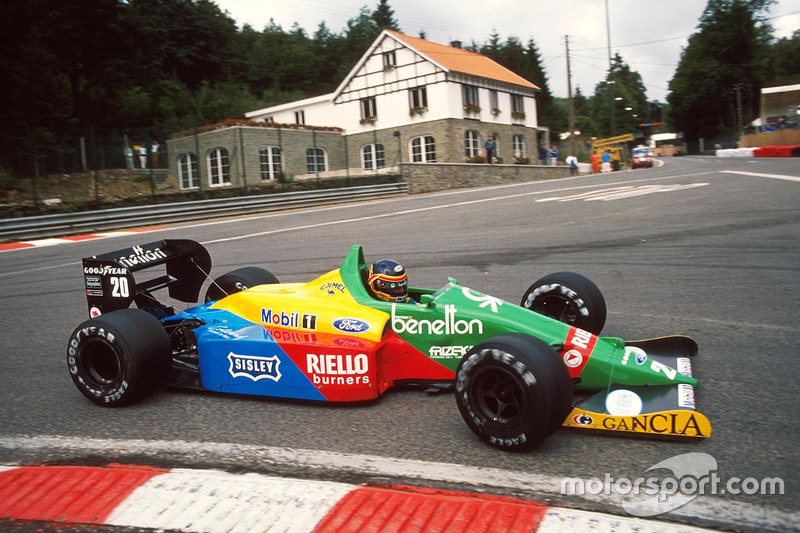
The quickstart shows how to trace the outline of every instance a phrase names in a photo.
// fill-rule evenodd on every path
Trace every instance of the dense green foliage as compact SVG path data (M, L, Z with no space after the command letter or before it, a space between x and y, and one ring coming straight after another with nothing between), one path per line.
M737 138L743 127L758 115L760 89L772 80L786 80L799 73L800 32L795 32L792 38L775 41L772 37L772 29L763 16L774 0L709 0L698 26L699 30L691 36L669 87L670 116L675 128L683 132L687 141L692 142L700 138Z
M5 0L0 3L0 16L7 24L0 45L0 64L5 80L0 112L5 126L0 132L0 165L21 174L72 170L78 157L79 137L89 145L90 167L119 164L123 141L146 143L200 125L242 116L247 111L333 91L385 27L402 31L387 0L378 0L374 12L364 6L338 33L321 22L311 36L297 24L287 30L271 21L265 28L239 27L211 0L85 0L61 3L55 0ZM769 29L757 18L771 0L710 0L698 32L692 36L671 86L670 101L674 123L691 137L732 125L733 87L739 83L745 112L753 111L761 81L798 71L800 33L773 43ZM612 106L615 133L628 132L637 125L632 113L646 119L648 105L641 77L617 55L606 79L613 80L614 100L607 82L599 83L591 97L575 92L576 117L585 136L610 136ZM551 128L551 139L568 128L565 102L552 96L542 60L533 38L524 43L512 35L504 41L496 32L484 45L473 42L468 48L484 53L542 88L537 100L539 124Z

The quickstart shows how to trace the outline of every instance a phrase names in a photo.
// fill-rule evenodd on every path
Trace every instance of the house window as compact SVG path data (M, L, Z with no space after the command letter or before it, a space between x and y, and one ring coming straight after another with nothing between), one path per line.
M480 155L480 150L479 135L476 130L466 130L464 139L465 143L465 155L469 158L474 157Z
M465 113L469 114L474 113L476 114L480 112L479 97L479 91L478 87L470 85L463 85L463 105Z
M262 146L259 151L261 180L274 180L282 170L282 160L281 149L276 146Z
M492 135L492 139L494 143L494 152L493 156L496 157L494 158L499 157L500 151L500 138L497 132L493 132Z
M376 101L375 97L368 97L360 100L361 114L361 123L374 123L377 118Z
M435 139L431 136L421 136L410 139L410 156L411 162L420 163L420 162L431 163L436 162Z
M208 156L209 182L209 186L220 186L230 184L231 179L230 174L228 151L224 148L216 148L209 151Z
M426 110L428 105L427 100L427 92L425 86L409 89L409 103L412 113L419 113L419 110Z
M371 170L383 168L385 167L385 152L382 144L370 144L362 147L361 151L362 163L362 168L366 170Z
M511 94L511 112L512 118L516 119L521 120L525 118L524 104L524 100L523 96L519 95Z
M498 92L495 90L490 90L489 93L490 107L493 115L496 115L500 113L499 101L498 96Z
M302 111L297 111L294 113L295 117L295 123L298 124L305 124L305 118L304 111L300 110Z
M307 148L306 154L307 160L307 172L310 174L314 173L325 172L326 168L326 154L325 149L318 147Z
M395 51L383 52L383 66L384 70L389 70L393 68L397 65Z
M526 157L526 151L525 140L523 135L515 134L512 139L513 151L514 157L518 158L522 158Z
M181 189L189 189L198 188L200 183L199 172L197 157L193 154L183 154L178 157L178 171Z

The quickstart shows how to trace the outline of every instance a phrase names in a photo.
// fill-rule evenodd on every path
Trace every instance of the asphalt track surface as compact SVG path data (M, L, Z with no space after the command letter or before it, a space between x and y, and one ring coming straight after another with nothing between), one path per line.
M716 461L721 480L781 478L784 494L705 494L657 518L701 526L730 527L740 530L797 530L800 517L797 404L797 330L800 307L800 169L793 159L727 159L686 157L668 159L657 168L498 187L459 190L365 203L184 224L131 237L97 239L0 253L1 334L0 339L0 464L57 462L84 464L120 462L258 472L356 483L395 481L464 488L621 514L620 496L559 494L560 479L642 478L656 463L690 452L710 454ZM450 276L476 290L516 303L530 283L549 272L569 270L585 274L603 290L610 313L603 334L633 339L680 333L694 336L701 349L692 366L700 383L696 406L712 421L713 435L698 444L615 438L561 430L527 454L505 453L481 444L460 418L451 394L429 395L419 391L390 392L376 402L363 405L325 405L166 391L126 408L100 409L83 398L67 376L64 345L73 328L87 317L79 258L163 238L189 238L205 243L214 260L214 275L247 265L264 266L285 282L306 281L337 267L352 244L363 244L368 261L390 256L406 265L412 287L440 287Z

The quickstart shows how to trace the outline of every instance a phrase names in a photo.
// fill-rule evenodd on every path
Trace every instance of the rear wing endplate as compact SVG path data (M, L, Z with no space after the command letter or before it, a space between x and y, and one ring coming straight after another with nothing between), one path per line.
M201 288L211 269L211 259L207 250L197 241L178 239L165 239L83 259L83 271L89 312L92 317L118 309L128 308L134 301L139 308L166 308L150 294L157 289L168 288L170 298L184 302L197 302ZM149 280L136 282L133 273L160 265L166 265L166 274Z

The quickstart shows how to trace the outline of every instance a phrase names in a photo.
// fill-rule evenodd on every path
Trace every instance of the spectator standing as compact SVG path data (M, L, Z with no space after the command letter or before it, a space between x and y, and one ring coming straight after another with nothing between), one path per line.
M550 164L553 166L557 165L558 153L556 145L552 145L550 152Z
M605 173L611 172L611 158L610 154L608 150L606 150L602 155L602 172Z
M493 163L493 159L495 151L495 144L492 135L488 135L486 140L484 146L486 153L486 163L491 164Z
M158 168L158 158L159 144L157 140L153 140L151 148L151 168Z
M569 167L571 175L575 176L578 172L578 161L574 153L570 153L570 155L566 157L565 162Z
M590 158L592 173L595 174L599 173L599 156L594 152L590 153Z
M547 148L545 144L542 144L539 151L539 156L541 164L542 165L547 165L548 159L548 152Z
M141 145L139 148L139 156L141 168L147 168L147 149L145 145Z
M132 170L135 168L134 161L134 153L133 149L129 146L125 146L123 151L126 163L127 169Z

